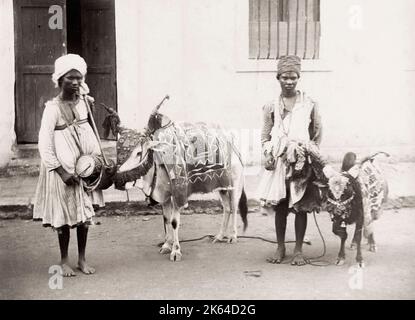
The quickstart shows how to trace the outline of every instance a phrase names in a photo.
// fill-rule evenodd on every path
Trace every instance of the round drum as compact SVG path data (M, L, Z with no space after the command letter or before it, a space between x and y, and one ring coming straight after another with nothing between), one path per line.
M107 189L112 185L113 181L113 177L116 170L116 166L113 160L109 160L108 166L104 166L104 160L102 156L94 155L82 155L78 160L75 168L75 172L84 182L84 189L88 191L92 191L96 189L101 190Z
M78 160L76 164L75 171L75 172L78 176L82 178L86 178L90 179L94 177L97 178L99 175L102 167L102 163L103 163L102 159L100 156L92 155L82 155Z

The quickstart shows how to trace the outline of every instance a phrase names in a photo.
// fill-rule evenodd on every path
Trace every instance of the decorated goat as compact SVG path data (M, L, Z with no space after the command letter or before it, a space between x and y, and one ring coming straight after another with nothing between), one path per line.
M328 180L327 186L323 190L324 198L326 202L326 208L330 215L333 222L333 233L340 237L341 241L340 250L336 261L336 265L343 265L345 261L345 242L347 238L347 225L355 223L355 230L351 247L357 249L356 261L360 268L364 266L361 248L362 231L368 242L370 251L376 252L376 244L374 238L374 221L378 219L381 213L382 205L387 200L388 189L387 182L374 161L374 159L379 153L373 155L365 158L357 163L356 160L356 154L349 152L344 157L340 173L333 170L330 166L326 166L323 171Z
M204 123L174 123L157 111L166 98L151 113L147 128L142 132L121 127L119 117L113 109L106 107L109 114L104 123L108 134L110 127L114 135L119 134L119 138L117 142L117 171L114 180L117 189L124 189L126 184L139 180L143 191L150 200L161 204L164 218L165 241L160 250L162 254L170 253L170 260L175 261L181 260L182 256L179 240L180 210L187 205L189 196L195 193L206 193L218 191L223 205L223 218L219 233L215 236L214 241L221 241L227 237L229 243L237 241L237 209L239 208L245 230L247 226L247 200L244 190L243 162L231 135L216 125L208 125ZM231 232L227 234L229 221L232 215Z

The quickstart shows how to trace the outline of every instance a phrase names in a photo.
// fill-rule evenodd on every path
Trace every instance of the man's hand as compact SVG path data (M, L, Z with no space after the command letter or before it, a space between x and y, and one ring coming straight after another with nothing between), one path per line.
M59 175L65 184L69 186L76 185L74 184L79 184L79 177L71 174L66 171L62 166L59 167L54 170L59 174Z
M266 141L263 145L262 150L263 148L263 154L266 155L270 153L272 153L273 146L271 141Z

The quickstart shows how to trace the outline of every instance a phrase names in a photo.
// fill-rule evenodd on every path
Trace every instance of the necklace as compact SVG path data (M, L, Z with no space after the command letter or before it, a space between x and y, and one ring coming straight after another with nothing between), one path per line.
M79 95L76 95L76 99L74 100L64 100L62 96L62 94L61 93L58 97L60 102L63 106L64 107L60 110L69 123L71 123L75 120L80 120L80 117L78 112L75 107L79 103L80 99Z

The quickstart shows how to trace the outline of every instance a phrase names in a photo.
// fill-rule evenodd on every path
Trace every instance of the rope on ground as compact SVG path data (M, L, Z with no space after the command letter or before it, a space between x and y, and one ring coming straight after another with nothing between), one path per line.
M316 218L315 211L313 211L313 215L315 223L322 241L323 245L323 251L321 255L307 259L307 264L320 267L330 265L331 263L325 260L317 260L325 256L326 252L326 245L324 237L321 231ZM267 239L259 236L238 236L238 238L253 239L262 240L262 241L271 243L276 244L277 242L276 241ZM203 240L205 238L209 238L213 240L216 236L209 234L198 238L188 239L182 240L180 241L181 243L186 242L190 242ZM296 242L292 240L290 241L285 241L285 243L294 243ZM311 245L311 241L306 241L305 244ZM158 244L158 247L160 247L164 244L162 242ZM291 259L290 264L292 261Z
M319 226L316 218L315 211L313 211L313 215L316 226L323 243L323 251L321 255L309 259L309 264L315 266L327 266L331 264L331 263L325 260L316 260L325 256L326 252L326 245L325 240L323 236Z

